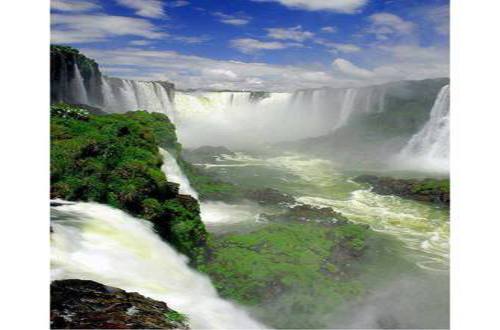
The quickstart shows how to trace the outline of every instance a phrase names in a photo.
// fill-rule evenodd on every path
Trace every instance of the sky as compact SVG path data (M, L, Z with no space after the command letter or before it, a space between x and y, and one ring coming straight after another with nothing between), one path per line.
M51 0L51 43L73 46L98 62L103 73L109 76L143 80L169 80L179 88L281 91L291 91L305 88L362 86L394 81L449 77L449 0L168 0Z

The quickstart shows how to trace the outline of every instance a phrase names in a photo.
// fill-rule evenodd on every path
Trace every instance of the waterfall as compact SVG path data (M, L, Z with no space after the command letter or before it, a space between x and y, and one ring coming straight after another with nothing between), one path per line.
M178 253L156 235L150 222L132 217L124 212L105 205L93 203L70 203L62 206L53 207L51 211L51 276L52 280L69 279L75 278L95 281L132 292L137 292L147 297L165 302L172 308L187 315L193 329L247 329L264 328L250 317L244 311L233 304L220 298L208 278L188 267L186 257Z
M440 170L448 170L449 148L449 85L445 85L440 91L435 101L431 111L429 120L422 128L419 132L412 136L407 144L400 153L399 158L425 167L434 168Z
M159 112L168 115L171 120L174 120L174 107L169 92L169 87L164 85L160 82L144 81L137 81L106 77L102 77L103 104L102 106L104 111L115 113L120 112L134 111L139 109L151 112Z
M73 78L70 82L70 91L72 95L73 100L75 100L75 103L82 104L89 104L88 100L87 91L84 82L84 80L76 63L74 65L74 74Z
M334 131L343 126L346 124L354 110L355 102L358 90L354 89L349 89L345 91L345 95L343 101L342 106L340 110L339 117L335 124L333 128L333 132Z
M198 194L192 187L188 179L184 174L178 164L177 161L167 150L160 148L159 151L163 158L162 170L165 174L169 182L173 182L179 184L179 192L182 194L190 195L198 200Z

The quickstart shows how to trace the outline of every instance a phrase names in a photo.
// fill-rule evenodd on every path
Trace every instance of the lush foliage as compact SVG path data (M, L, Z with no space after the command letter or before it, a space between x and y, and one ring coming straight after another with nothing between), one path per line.
M320 321L303 316L309 313L314 314L321 308L329 309L347 298L353 298L364 292L361 284L352 276L348 265L355 262L361 256L359 252L365 248L365 241L370 232L366 227L349 223L338 225L330 225L294 221L286 223L273 223L252 233L234 234L213 239L209 244L212 252L210 261L204 269L209 274L221 295L247 305L278 304L284 306L290 306L293 310L288 314L290 318L297 318L297 325L317 327L321 327ZM282 325L292 324L288 321ZM318 300L323 305L319 307Z
M158 233L170 242L182 252L196 259L202 254L207 233L199 215L199 207L196 201L186 196L178 196L178 185L169 182L161 170L162 159L158 151L158 145L180 151L175 134L174 126L165 115L157 113L150 114L144 111L98 116L91 115L80 109L67 105L57 105L52 107L51 129L51 197L72 200L94 201L108 204L124 210L153 222Z

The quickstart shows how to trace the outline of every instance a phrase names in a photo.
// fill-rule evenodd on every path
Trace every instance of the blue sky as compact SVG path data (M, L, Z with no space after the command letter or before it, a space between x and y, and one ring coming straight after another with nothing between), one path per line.
M282 90L328 86L337 87L372 84L405 79L419 79L448 76L449 66L449 0L192 0L160 1L156 0L51 0L52 43L71 45L78 48L85 54L97 60L106 75L146 80L168 80L183 88Z

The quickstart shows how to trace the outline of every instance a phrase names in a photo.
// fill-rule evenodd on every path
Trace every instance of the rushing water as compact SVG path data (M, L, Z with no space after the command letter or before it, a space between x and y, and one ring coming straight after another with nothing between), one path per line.
M447 272L449 265L449 211L435 206L394 196L385 196L376 194L370 191L369 187L351 181L352 175L344 171L334 163L328 160L313 158L298 154L288 154L275 157L259 157L238 153L234 156L224 155L214 164L204 165L211 171L234 182L257 187L272 187L294 195L299 202L324 207L331 207L347 216L352 221L369 224L374 230L389 234L405 244L407 257L416 263L420 268L435 272Z
M241 309L229 302L219 298L209 279L188 267L186 257L178 253L155 234L150 222L132 217L121 211L104 205L92 203L72 203L52 208L51 225L53 232L51 236L51 267L53 280L75 278L92 280L129 291L138 292L148 297L166 302L172 308L188 316L193 329L209 328L214 329L264 328L253 320Z
M404 162L409 166L418 166L430 169L435 169L447 172L449 169L449 133L450 128L449 124L450 96L449 85L445 85L440 91L435 101L430 113L430 118L420 131L413 136L398 156Z

